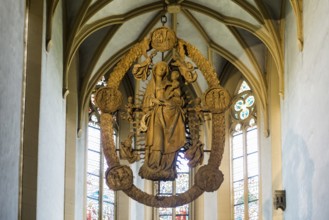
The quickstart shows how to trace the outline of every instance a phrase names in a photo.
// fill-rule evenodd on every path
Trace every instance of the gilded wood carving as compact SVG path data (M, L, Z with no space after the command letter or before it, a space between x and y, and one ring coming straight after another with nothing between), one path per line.
M194 200L205 191L210 192L217 190L223 181L223 175L219 168L224 150L225 136L225 126L224 113L229 107L231 102L229 94L224 88L220 87L217 75L208 60L203 57L198 50L187 42L177 38L173 31L164 26L153 31L150 36L134 46L122 59L117 65L108 80L108 86L99 90L96 95L96 102L101 111L101 122L102 144L108 167L106 174L107 184L112 190L122 190L130 197L144 204L155 207L173 207L185 204ZM120 83L123 77L131 67L136 80L145 80L149 78L141 103L135 103L132 97L128 98L122 117L134 126L134 130L120 145L120 158L127 160L132 163L141 159L140 155L132 148L132 136L141 134L144 138L145 155L143 164L140 168L139 175L143 178L155 181L159 180L170 181L177 177L176 164L178 153L183 150L190 167L195 167L203 163L203 144L200 139L200 127L203 123L205 114L211 114L212 122L212 146L210 158L207 165L201 166L196 173L194 185L184 193L168 197L154 196L141 191L133 183L133 174L129 166L122 166L116 153L112 133L113 114L117 111L122 102L122 96L118 89ZM183 87L187 84L195 82L197 78L197 68L201 71L209 85L209 89L204 94L203 101L199 97L189 101L183 94ZM168 63L164 61L153 63L153 59L158 52L164 52L174 50L173 60ZM144 60L139 63L135 62L144 55ZM185 61L187 56L192 61Z

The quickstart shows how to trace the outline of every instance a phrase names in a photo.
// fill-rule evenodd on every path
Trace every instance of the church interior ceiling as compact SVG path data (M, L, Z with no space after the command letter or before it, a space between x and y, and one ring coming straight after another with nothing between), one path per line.
M65 2L64 7L66 11L66 30L65 59L63 93L65 97L70 90L68 83L73 66L77 67L78 78L79 114L80 122L85 116L90 100L91 94L95 92L95 85L103 80L108 86L101 95L96 95L96 102L110 123L113 111L106 112L107 104L102 108L99 100L106 102L106 96L114 102L119 100L112 97L119 91L110 89L117 89L122 90L125 97L134 96L142 84L138 83L136 79L148 79L148 73L154 64L153 90L157 92L157 82L155 69L162 60L168 66L178 62L177 55L183 50L188 59L184 64L197 62L191 57L192 45L196 48L201 57L205 57L213 67L203 69L198 65L188 71L199 76L189 80L184 76L186 80L190 83L195 97L200 97L204 94L222 94L223 90L228 92L223 100L227 100L235 94L232 89L225 90L226 85L238 72L235 85L243 78L248 81L256 97L260 110L264 112L265 122L267 115L267 59L272 59L278 75L279 91L282 96L284 89L283 72L284 68L283 61L283 33L284 21L283 17L288 1L254 0L143 0L130 1L108 0L78 0ZM171 29L178 41L171 46L172 51L167 49L162 50L153 45L157 38L152 36L157 30L161 30L160 38L166 39ZM297 20L297 38L301 51L303 46L302 31L302 25L299 21L300 15L301 1L289 1ZM222 173L215 173L218 177L216 181L211 181L215 186L203 183L203 177L197 178L196 185L202 191L212 191L218 188L222 180ZM170 180L175 177L166 173L162 176L148 168L140 171L142 178L153 180L162 180L164 175L166 180ZM121 184L112 183L113 187L131 193L131 180L126 188ZM209 107L215 103L209 98L210 102L206 104L206 109L216 116L219 105L213 109ZM128 59L135 46L145 54L137 54L132 62ZM143 46L148 47L152 44L157 53L162 51L162 56L156 57ZM53 5L47 11L53 11L59 1L52 1ZM118 75L122 78L115 77L118 71L116 67L126 70ZM123 173L130 173L129 169L119 165ZM108 180L114 180L119 171L107 174L114 177ZM155 199L151 206L163 206ZM169 202L164 206L177 206L176 202ZM221 155L224 144L213 144L220 146L219 151ZM210 165L216 172L219 164ZM152 79L144 85L150 88ZM169 84L174 89L174 78ZM222 124L223 118L214 119ZM47 34L47 44L50 39L51 34ZM145 197L143 204L151 199ZM225 103L225 109L229 108L229 103ZM209 92L209 85L215 91ZM114 148L109 141L108 148ZM221 139L213 136L213 141ZM118 64L130 64L122 67ZM214 74L209 75L205 69ZM114 158L107 162L119 160ZM150 66L149 58L153 59ZM186 197L191 198L188 192ZM182 204L187 203L186 198ZM133 195L139 195L137 191ZM147 63L146 68L142 65ZM213 171L210 169L211 176Z
M267 55L272 57L278 73L280 90L283 94L283 64L282 37L280 33L281 13L284 9L285 1L259 0L143 0L130 1L109 0L78 0L74 1L66 1L65 7L67 20L66 25L67 38L65 51L64 94L69 92L68 80L73 61L78 63L79 81L79 101L80 119L89 103L91 93L102 76L108 76L115 66L127 51L135 44L147 36L155 29L164 25L175 31L178 37L194 45L213 65L222 86L227 82L233 71L238 72L249 82L255 93L261 108L266 111L267 84L265 67ZM133 93L135 89L135 81L132 74L127 74L122 82L128 95ZM207 89L204 77L199 77L193 87L196 93L200 94ZM172 60L172 54L167 53L163 59ZM166 21L162 21L164 16Z

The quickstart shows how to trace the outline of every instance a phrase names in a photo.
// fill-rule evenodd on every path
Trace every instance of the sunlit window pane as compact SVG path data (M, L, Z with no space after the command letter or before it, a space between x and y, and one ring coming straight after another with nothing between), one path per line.
M189 205L187 204L176 208L176 216L179 215L185 216L188 215L189 211Z
M100 130L97 128L96 128L89 126L88 129L88 149L93 151L100 152Z
M172 215L168 216L159 216L159 220L172 220Z
M234 199L234 205L236 205L243 204L244 202L244 180L243 180L233 183Z
M115 215L114 205L112 204L107 203L103 203L103 218L101 219L106 220L113 220L116 218L114 217Z
M253 176L258 175L259 171L258 173L258 153L256 152L247 156L248 168L248 177L252 177Z
M180 173L188 173L190 169L188 165L187 165L189 161L186 159L184 157L182 153L179 153L179 159L177 161L177 172Z
M99 176L100 172L100 153L88 150L88 153L87 158L88 156L87 172L96 176Z
M232 117L232 121L231 128L234 133L232 133L232 144L231 148L232 156L232 170L234 213L234 219L239 220L246 219L247 220L258 219L259 203L259 169L258 136L256 107L256 99L246 81L243 81L236 96L233 100L234 100L231 117ZM238 124L240 129L236 129Z
M258 201L253 202L249 203L248 207L249 211L249 220L257 220L258 218Z
M257 133L258 133L257 129L254 128L254 129L247 131L246 136L247 134L247 152L248 154L258 151L258 140Z
M90 126L88 128L88 140L87 163L87 220L115 220L115 195L113 191L109 189L107 185L106 186L105 173L107 166L105 158L102 159L103 166L101 166L101 159L102 155L100 141L100 131L98 127ZM103 188L100 187L100 180L102 180ZM100 202L102 198L103 203Z
M188 190L189 186L189 174L178 174L178 176L176 180L176 193L183 193Z
M175 181L163 181L155 182L154 186L155 188L155 192L161 196L168 196L175 195L186 192L189 188L190 176L190 169L188 165L187 166L188 161L184 157L184 153L180 152L177 159L177 177ZM170 219L175 220L189 220L189 204L187 204L182 206L174 208L158 208L159 220L168 220Z
M175 220L187 220L190 218L186 215L176 215Z
M93 199L98 200L99 194L99 177L89 174L87 174L87 197Z
M171 216L172 214L172 210L173 212L172 208L159 208L159 214L160 216L169 215Z
M243 220L244 218L244 205L242 204L243 205L238 205L234 206L234 219L237 220Z
M233 162L233 181L235 182L240 180L244 178L244 166L243 161L244 163L243 157L239 157L241 158L234 159Z
M173 188L172 183L173 185L172 181L161 181L160 184L160 194L172 194L173 192Z
M254 176L256 177L249 178L248 181L248 201L251 202L255 201L259 199L259 180L258 176Z
M87 220L98 220L99 210L99 204L97 200L87 198Z
M238 157L242 157L243 155L243 136L241 132L233 136L232 143L232 153L233 159L237 158Z
M107 180L103 179L103 202L110 203L114 204L115 200L115 195L114 191L109 189L110 188L106 185L106 181Z

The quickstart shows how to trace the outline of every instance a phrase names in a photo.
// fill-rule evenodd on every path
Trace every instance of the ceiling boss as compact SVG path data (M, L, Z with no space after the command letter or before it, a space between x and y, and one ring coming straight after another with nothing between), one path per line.
M210 192L217 190L223 181L223 175L219 168L224 150L225 127L224 112L229 108L231 100L227 91L219 85L216 72L210 63L195 47L181 39L177 38L174 31L166 27L161 27L156 29L146 38L132 47L120 61L109 76L107 87L98 90L96 96L96 102L101 111L101 123L102 145L108 168L106 174L107 185L114 190L122 190L130 197L146 205L157 207L176 207L193 201L205 191ZM132 136L143 136L145 155L143 163L139 170L139 177L155 181L172 181L177 177L176 164L178 153L183 152L189 161L188 166L193 167L201 166L196 173L194 185L184 193L165 197L150 195L137 188L133 183L133 173L129 166L119 164L121 158L133 163L141 159L140 155L132 147ZM130 123L134 129L120 145L120 160L116 152L113 137L113 114L118 111L122 103L122 96L118 88L124 76L130 69L136 80L144 80L149 79L141 101L135 103L132 97L128 98L122 117ZM212 132L211 153L207 164L203 165L203 144L200 139L200 127L204 121L204 114L211 114ZM207 82L209 88L202 97L188 98L184 95L183 87L196 81L198 77L196 67L200 70ZM162 61L154 62L156 54L169 52L173 53L173 59L169 62ZM142 62L136 62L144 57Z

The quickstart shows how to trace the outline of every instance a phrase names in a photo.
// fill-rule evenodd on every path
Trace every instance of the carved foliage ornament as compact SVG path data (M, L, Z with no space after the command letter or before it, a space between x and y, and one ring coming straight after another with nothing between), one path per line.
M219 168L224 150L225 126L224 113L229 107L231 103L229 93L220 86L214 69L208 60L204 58L196 48L183 40L176 37L175 32L165 27L161 27L151 33L150 38L146 38L141 42L134 45L120 61L110 75L107 86L97 91L95 100L101 111L101 123L102 145L108 168L106 174L107 185L114 190L122 190L130 197L146 205L154 207L175 207L192 202L205 191L210 192L217 190L223 181L223 175ZM118 88L124 76L132 66L133 74L137 80L146 80L151 75L141 101L135 104L132 97L128 98L122 117L130 123L134 129L120 146L120 158L125 159L132 163L142 158L133 150L131 138L135 135L143 138L143 146L145 150L144 162L139 171L139 175L143 178L151 180L173 180L177 177L176 164L178 153L183 151L190 167L195 167L203 162L203 144L200 140L200 127L206 114L211 114L212 124L212 141L211 152L208 164L200 167L196 173L194 185L184 193L171 196L156 196L145 193L136 187L133 183L133 173L129 166L120 165L120 160L116 152L112 134L113 130L113 119L112 114L119 110L122 102L122 96ZM183 86L197 80L196 67L202 73L208 84L209 88L204 95L202 102L200 97L189 101L184 94ZM173 60L168 63L163 61L153 64L153 58L160 52L165 52L174 50ZM135 63L143 55L145 59L140 63ZM191 62L186 61L186 57L190 58Z

